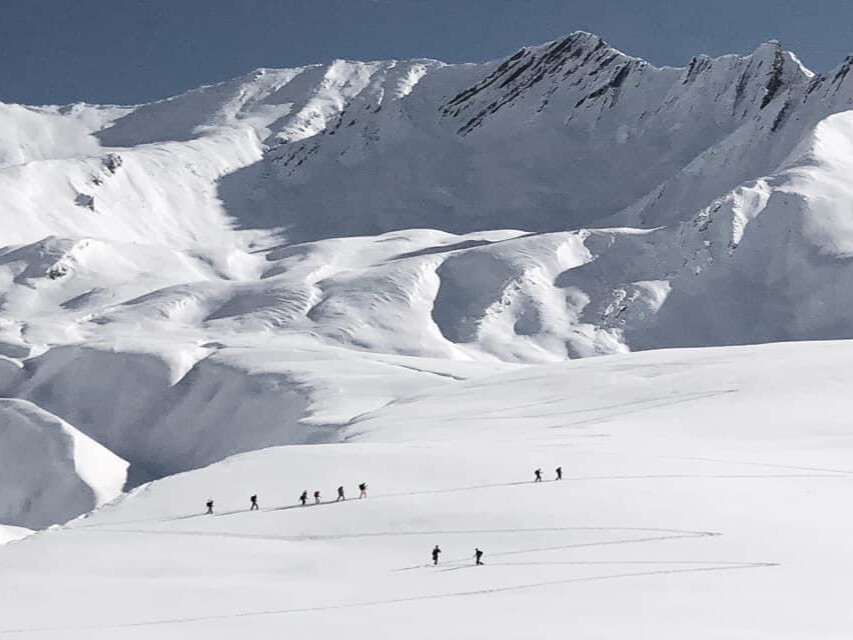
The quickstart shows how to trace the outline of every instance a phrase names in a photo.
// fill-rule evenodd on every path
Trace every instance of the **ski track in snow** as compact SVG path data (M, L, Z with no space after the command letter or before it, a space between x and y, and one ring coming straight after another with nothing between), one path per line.
M489 570L493 568L510 568L514 566L665 565L701 565L689 568L628 572L597 576L569 578L480 589L358 602L326 604L315 606L273 610L243 611L220 615L140 621L100 626L70 627L37 627L21 629L0 629L0 635L16 635L28 633L72 632L168 625L194 624L235 618L271 616L322 612L331 610L392 605L460 597L470 597L559 586L576 583L668 575L754 569L776 567L778 563L764 562L686 560L670 561L575 561L487 563L480 567L462 563L462 559L452 559L434 567L428 564L406 567L392 571L431 570L447 572L465 569ZM100 528L98 532L156 535L196 536L258 540L289 541L320 541L409 536L428 536L435 537L478 534L482 535L584 531L649 532L667 534L642 537L507 550L490 553L488 558L514 556L540 552L617 545L658 543L683 539L719 536L717 532L623 527L546 527L528 528L370 532L300 536L272 536L203 531L130 530L126 529Z
M279 616L304 613L315 613L335 610L392 605L424 601L481 596L559 586L576 583L593 582L656 576L772 568L779 565L765 562L745 562L728 565L640 572L632 572L580 578L572 578L474 590L432 594L381 600L334 604L298 608L256 611L246 611L217 615L142 621L111 625L68 628L54 628L50 627L0 630L0 635L14 635L28 633L68 633L80 631L115 630L127 628L172 625L182 625L218 621L236 618Z
M54 628L50 627L0 630L0 635L15 635L29 633L68 633L84 631L128 629L138 627L152 627L170 625L184 625L218 621L237 618L280 616L304 613L315 613L335 610L392 605L455 598L482 596L560 586L576 583L593 582L656 576L772 568L779 565L763 562L734 563L730 566L715 566L684 569L660 570L641 572L634 572L579 578L574 578L466 591L432 594L381 600L346 603L287 609L255 611L245 611L217 615L142 621L103 626L67 627Z
M751 464L779 468L804 469L823 472L819 473L757 474L692 474L674 473L623 475L577 476L564 475L561 481L550 481L539 483L532 481L487 484L452 488L392 493L383 493L372 495L369 499L373 501L403 497L426 496L498 489L509 487L537 486L575 482L652 480L756 480L829 479L846 480L853 472L837 470L756 463L730 462L722 460L711 460L698 458L698 460L731 464ZM69 527L70 531L93 529L108 530L117 532L126 530L107 528L115 525L177 522L195 519L223 518L247 513L248 509L235 509L208 514L204 512L154 519L120 521L96 524L86 524ZM291 510L300 511L328 507L342 507L359 503L358 498L350 498L342 501L330 500L303 505L299 503L259 508L258 513L272 513Z

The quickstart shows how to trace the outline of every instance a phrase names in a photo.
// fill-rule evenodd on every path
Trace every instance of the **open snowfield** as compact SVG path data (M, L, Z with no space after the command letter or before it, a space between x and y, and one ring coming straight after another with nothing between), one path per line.
M144 106L0 106L0 638L341 638L527 638L576 636L585 639L830 640L853 637L853 511L848 508L853 472L850 377L853 354L853 164L853 58L817 75L772 41L746 56L696 57L684 68L659 68L620 52L592 34L577 33L485 64L449 65L433 60L328 63L293 69L265 69ZM298 506L301 491L322 490L321 505ZM485 550L485 566L473 567L474 547ZM436 543L444 550L437 568L428 556ZM215 499L216 514L202 515L206 500ZM362 481L369 483L369 498L356 498ZM330 504L342 484L348 500ZM262 508L247 512L254 492Z
M853 345L843 342L651 352L530 368L403 399L352 423L344 444L271 448L230 458L208 467L151 483L89 516L0 549L0 592L4 604L0 637L51 638L228 638L240 635L301 637L528 638L557 634L593 638L848 638L853 630L849 594L853 586L853 562L849 542L853 513L846 507L853 477L848 374ZM323 505L300 507L296 499L303 489L322 489ZM429 566L429 551L436 543L444 550L438 567ZM208 496L216 500L216 516L200 515ZM485 566L473 567L473 547L484 549ZM358 501L356 483L368 481L370 497ZM258 493L261 511L247 512L249 494ZM345 484L348 500L332 503L337 485ZM544 469L545 483L531 483L533 468ZM565 469L562 482L552 480L557 465Z

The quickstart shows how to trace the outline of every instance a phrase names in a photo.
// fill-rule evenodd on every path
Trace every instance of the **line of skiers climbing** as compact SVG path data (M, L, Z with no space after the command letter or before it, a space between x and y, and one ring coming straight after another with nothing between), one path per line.
M359 499L366 498L367 496L367 483L361 483L358 485L359 493ZM346 500L344 488L342 485L337 488L337 496L335 502ZM299 500L302 506L306 506L308 499L308 493L306 489L300 496ZM313 492L314 504L321 504L321 492L318 490Z
M363 482L358 485L359 493L359 499L367 498L367 484ZM250 511L259 510L257 494L250 496ZM335 502L346 500L344 486L337 487L337 496ZM543 473L541 468L534 469L534 482L538 483L543 481ZM299 498L299 502L306 507L308 500L308 491L304 489ZM210 498L206 503L207 510L206 514L214 514L214 501ZM321 492L317 490L313 492L314 504L321 504ZM562 480L562 467L555 468L555 480ZM437 562L436 547L433 551L434 561Z
M435 545L431 553L433 565L437 566L439 561L439 557L442 552L439 545ZM474 554L475 567L483 565L482 558L485 552L475 547ZM367 484L363 482L358 485L359 493L359 499L367 498ZM257 494L250 496L250 511L259 510ZM337 487L337 496L335 502L346 500L344 486ZM534 470L534 483L538 483L543 481L543 475L541 467ZM308 491L304 490L300 495L299 500L302 506L306 506L308 501ZM321 504L321 492L317 490L313 492L314 504ZM207 509L206 514L213 514L214 504L213 500L209 499L206 504ZM562 467L555 468L555 480L562 480Z
M256 493L250 497L250 511L259 510L258 497ZM359 493L359 499L367 498L367 484L363 482L358 485ZM344 486L337 487L337 497L335 502L346 500ZM206 514L211 515L214 513L214 499L209 499L206 503ZM308 491L304 489L299 498L299 502L306 507L308 500ZM321 492L317 489L313 494L315 504L321 504Z

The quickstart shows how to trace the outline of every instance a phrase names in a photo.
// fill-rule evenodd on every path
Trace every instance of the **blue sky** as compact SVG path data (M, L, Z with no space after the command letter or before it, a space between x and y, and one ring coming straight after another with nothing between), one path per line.
M0 0L0 101L37 104L70 102L135 103L169 96L202 84L232 77L261 66L281 67L328 61L334 58L369 59L432 57L451 62L488 60L508 54L526 44L537 44L580 29L597 33L625 52L643 57L655 64L685 65L694 53L750 52L765 40L777 38L816 71L833 68L853 49L853 0L835 0L351 0Z

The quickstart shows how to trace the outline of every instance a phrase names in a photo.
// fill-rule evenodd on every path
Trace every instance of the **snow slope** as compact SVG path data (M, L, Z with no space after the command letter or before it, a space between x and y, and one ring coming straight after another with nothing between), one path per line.
M430 60L331 63L284 70L266 69L147 105L0 106L0 376L3 539L70 519L143 484L144 488L60 532L50 531L2 550L3 596L15 599L16 617L0 616L0 632L29 626L92 627L91 601L111 602L105 625L343 605L336 624L365 625L366 602L414 598L452 602L438 612L452 623L466 604L443 595L499 589L476 610L496 626L466 628L464 637L522 636L517 598L555 631L566 619L541 615L564 602L523 595L543 571L556 573L544 582L607 577L533 563L507 579L464 577L461 587L412 574L362 583L366 566L407 567L433 543L405 532L477 529L469 508L454 501L387 498L396 515L370 507L346 526L323 515L287 536L295 553L280 561L279 528L290 532L292 511L235 516L233 529L157 537L151 520L189 515L211 494L225 505L242 504L253 490L284 503L322 479L325 493L359 478L413 492L488 484L491 477L528 479L530 465L563 463L574 477L604 476L561 495L532 499L511 487L477 499L477 516L509 555L539 545L606 544L617 528L677 529L686 552L668 558L669 540L654 541L650 562L686 562L698 575L727 561L737 568L711 585L692 575L683 617L669 615L676 594L656 568L648 636L671 637L679 624L752 638L814 631L789 619L748 623L746 610L729 599L742 575L774 575L762 562L795 564L781 584L756 576L763 613L819 587L817 577L791 560L806 547L816 563L848 560L835 533L845 527L844 515L824 513L845 477L846 428L837 420L847 343L634 354L639 349L852 339L850 176L853 133L851 57L830 73L815 75L775 42L745 56L695 57L686 68L657 68L583 32L482 65L449 65ZM585 637L623 633L603 602L619 602L639 620L637 592L630 584L595 598L584 585L571 617ZM717 462L660 461L672 453L728 459L726 474L744 476L740 461L822 468L816 477L702 479ZM304 536L337 527L347 535L391 531L399 546L378 535L372 548L305 544ZM823 620L822 638L850 635L833 592L810 618ZM128 532L80 533L111 516L143 522L138 544ZM813 550L802 522L827 517L826 549ZM215 627L267 633L262 616L251 615ZM700 612L708 598L733 612L727 623ZM280 627L324 636L325 618ZM342 554L357 568L324 566L323 553ZM81 600L40 597L72 583ZM744 512L746 504L770 504L763 524ZM201 563L238 554L207 576ZM781 527L792 539L761 547ZM403 615L388 627L411 630ZM791 491L803 501L786 510ZM201 594L179 596L188 583ZM617 561L650 561L640 553Z
M853 559L849 549L850 510L843 507L853 479L846 372L852 355L849 341L648 352L521 369L403 398L352 423L347 443L271 448L230 458L206 468L157 481L82 519L0 549L1 638L228 638L240 635L330 638L346 629L351 638L516 638L567 634L591 638L846 638L853 629L848 597ZM301 490L322 490L323 505L302 507L296 501ZM429 567L429 551L436 543L444 550L438 568ZM484 549L485 567L473 567L473 548ZM355 484L368 481L369 498L357 500ZM345 484L348 500L332 503L336 486ZM201 516L207 498L215 499L216 516ZM258 493L261 511L248 512L248 496ZM534 468L543 467L546 482L532 483ZM562 482L552 481L558 464L565 470Z
M0 525L0 545L17 540L21 539L33 533L33 531L24 527L19 527L11 525Z
M121 494L126 478L127 463L108 450L61 419L24 400L3 398L0 403L0 484L3 488L0 504L0 519L4 524L35 529L62 522L106 503Z

